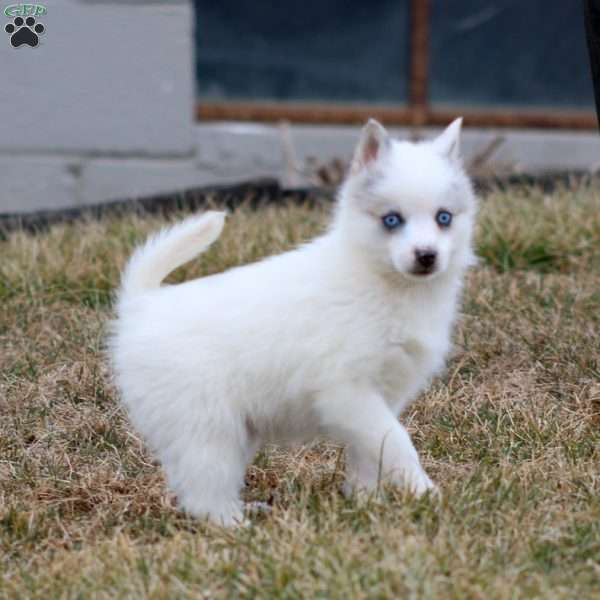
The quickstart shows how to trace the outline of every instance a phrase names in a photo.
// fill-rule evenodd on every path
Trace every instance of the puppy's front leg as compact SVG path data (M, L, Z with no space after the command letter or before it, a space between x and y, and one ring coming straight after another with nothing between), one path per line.
M418 496L435 487L421 466L418 455L407 432L390 409L382 396L371 387L365 384L346 384L318 397L317 408L323 428L333 438L347 446L347 474L345 490L349 492L360 490L375 491L381 482L388 481L400 486L409 486Z

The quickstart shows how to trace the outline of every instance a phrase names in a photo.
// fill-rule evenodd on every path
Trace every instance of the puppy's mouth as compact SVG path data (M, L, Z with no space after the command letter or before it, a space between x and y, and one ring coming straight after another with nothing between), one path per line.
M437 272L436 266L427 267L419 266L415 266L409 274L416 276L420 278L425 278Z

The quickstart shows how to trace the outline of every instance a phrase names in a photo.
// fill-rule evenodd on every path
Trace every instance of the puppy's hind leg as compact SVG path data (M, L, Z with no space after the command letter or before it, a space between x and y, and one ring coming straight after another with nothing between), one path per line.
M240 492L243 485L246 467L252 456L252 449L243 430L232 423L227 426L207 422L204 427L194 427L193 435L181 435L170 449L163 463L170 485L175 492L183 509L194 517L207 518L217 524L228 526L233 526L242 523L244 506L240 498Z

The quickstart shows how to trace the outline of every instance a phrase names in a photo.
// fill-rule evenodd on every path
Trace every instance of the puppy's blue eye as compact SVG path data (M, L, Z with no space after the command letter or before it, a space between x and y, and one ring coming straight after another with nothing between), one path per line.
M440 227L447 227L451 224L452 220L452 215L450 212L443 210L439 210L436 216L436 221Z
M390 212L382 217L382 223L386 229L391 230L395 229L404 223L403 218L396 212Z

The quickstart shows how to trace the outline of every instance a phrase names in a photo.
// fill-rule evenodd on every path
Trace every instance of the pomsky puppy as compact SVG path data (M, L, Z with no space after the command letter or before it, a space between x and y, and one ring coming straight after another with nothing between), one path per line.
M200 254L219 237L225 221L223 212L207 212L158 233L135 251L123 274L110 350L118 384L131 419L161 462L184 511L229 526L241 520L244 507L240 497L246 467L264 442L297 442L325 436L346 446L346 492L375 490L381 481L409 487L418 495L433 488L407 432L397 417L445 364L465 269L474 261L471 245L476 204L471 185L463 170L459 154L461 119L455 120L437 139L415 143L393 140L379 123L371 119L362 131L348 176L340 189L336 211L328 232L306 245L265 260L178 285L160 286L169 272Z

